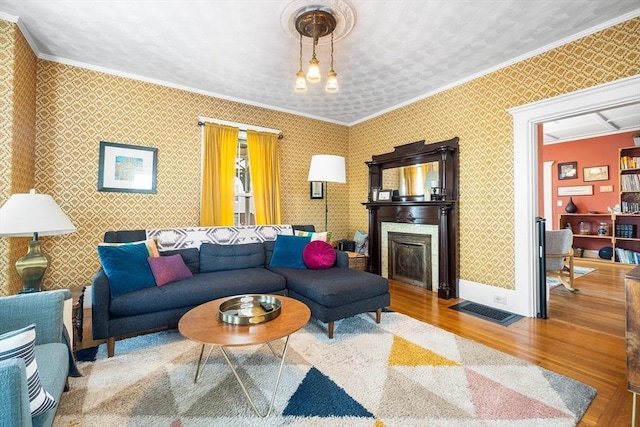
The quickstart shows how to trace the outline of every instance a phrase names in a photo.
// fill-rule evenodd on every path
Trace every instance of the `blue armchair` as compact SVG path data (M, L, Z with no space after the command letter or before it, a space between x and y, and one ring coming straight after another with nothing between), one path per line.
M67 290L56 290L9 296L0 298L0 334L19 329L35 323L36 327L35 354L42 386L59 402L66 385L72 358L69 349L63 322L64 301L71 298L71 293ZM33 418L30 414L25 365L23 359L11 359L0 362L0 425L4 427L52 426L55 415L55 408Z

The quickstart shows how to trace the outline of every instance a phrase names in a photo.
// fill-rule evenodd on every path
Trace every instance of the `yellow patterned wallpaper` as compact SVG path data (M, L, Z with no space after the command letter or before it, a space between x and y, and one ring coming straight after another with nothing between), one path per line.
M512 151L512 121L505 109L638 73L639 18L593 35L347 129L342 126L42 60L37 61L35 184L38 191L52 194L79 229L76 234L45 238L45 250L52 255L53 262L44 287L57 288L88 284L99 265L95 248L105 230L195 225L197 221L200 150L198 115L280 129L284 132L281 149L284 222L291 223L314 223L319 230L324 227L324 200L310 200L306 178L311 154L326 153L348 156L347 185L329 184L329 226L336 238L351 237L356 229L367 230L367 214L361 203L367 199L367 169L364 163L374 154L389 152L393 146L424 139L430 142L460 136L460 275L463 279L512 288L514 272ZM96 192L99 140L158 147L158 193L154 195Z
M319 151L346 156L348 131L346 127L247 105L47 61L39 60L38 66L36 139L37 143L36 180L39 191L51 194L78 228L77 233L48 238L46 250L52 257L52 266L44 285L49 289L88 284L99 265L96 248L106 230L192 226L198 225L200 176L200 129L197 125L198 117L203 116L280 129L285 133L280 143L284 219L285 223L314 223L318 229L324 228L324 206L322 200L310 200L307 174L311 156ZM100 140L158 148L157 195L97 192L98 149ZM330 227L338 238L346 233L348 226L348 194L333 192L330 199Z
M0 57L0 116L3 124L0 128L0 207L14 193L25 193L33 186L35 163L35 101L36 79L36 58L25 38L14 24L0 20L0 51L4 53ZM22 287L18 274L14 267L15 260L24 255L27 250L28 238L0 238L0 295L17 293Z
M429 142L441 141L456 136L460 137L460 183L459 226L460 278L504 288L514 288L514 261L513 150L513 135L512 118L506 109L630 76L640 74L640 18L636 18L469 82L350 128L349 141L350 224L352 228L366 228L368 223L366 210L359 204L367 198L367 169L363 162L371 159L371 155L392 151L394 146L423 139Z

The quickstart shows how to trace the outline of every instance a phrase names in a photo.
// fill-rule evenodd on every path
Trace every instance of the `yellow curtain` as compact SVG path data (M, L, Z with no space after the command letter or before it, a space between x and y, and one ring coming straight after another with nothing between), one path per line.
M204 123L204 132L203 162L200 219L200 226L230 226L234 224L235 176L235 163L238 139L238 128L210 123Z
M247 130L247 146L255 210L255 221L257 225L276 224L282 224L282 213L280 199L281 192L280 181L280 171L278 145L277 134Z

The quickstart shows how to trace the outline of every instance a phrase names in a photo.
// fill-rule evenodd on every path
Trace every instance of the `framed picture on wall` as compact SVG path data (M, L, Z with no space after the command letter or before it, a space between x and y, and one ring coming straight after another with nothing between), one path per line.
M577 161L571 162L558 163L558 180L577 179Z
M322 182L310 182L310 199L323 199L324 197L324 183Z
M144 193L156 194L157 158L158 148L145 147L101 141L99 151L98 180L98 191L111 192Z
M583 168L583 179L585 182L590 181L601 181L609 179L609 165L604 165L600 166L587 167Z

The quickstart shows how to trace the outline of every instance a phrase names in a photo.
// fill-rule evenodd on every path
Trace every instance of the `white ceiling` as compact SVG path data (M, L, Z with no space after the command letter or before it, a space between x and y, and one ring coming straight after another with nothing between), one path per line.
M281 25L296 5L320 4L337 9L347 0L102 0L0 0L0 18L18 22L38 57L166 85L342 124L351 125L480 75L598 30L640 15L639 0L348 0L355 13L353 29L348 35L335 43L335 69L341 88L335 95L324 92L323 84L311 85L307 93L295 93L293 87L299 64L299 41ZM327 42L318 45L318 57L323 75L328 71L329 54ZM306 40L303 56L304 69L311 56L310 44Z
M596 111L586 114L566 118L549 122L543 124L543 144L549 144L572 141L640 129L640 104L631 104L624 106Z

